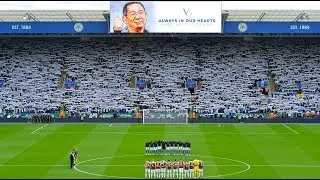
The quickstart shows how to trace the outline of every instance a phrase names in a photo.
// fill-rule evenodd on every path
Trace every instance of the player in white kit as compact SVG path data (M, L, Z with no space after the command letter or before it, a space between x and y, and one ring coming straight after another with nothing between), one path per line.
M158 161L156 161L156 166L155 164L156 171L155 172L156 178L160 178L160 172L161 174L160 167L160 162Z
M199 172L200 178L203 178L203 161L200 160L199 165Z
M183 179L184 169L184 164L185 164L183 160L180 160L179 165L179 179Z
M184 173L184 178L188 178L186 179L191 178L189 176L190 174L189 169L189 165L187 161L185 162Z
M150 178L151 176L150 177L151 169L151 162L150 161L146 161L145 166L145 178Z
M192 161L189 161L189 178L194 178L194 165Z
M155 170L156 164L153 160L151 163L151 171L150 175L151 173L151 178L156 178L155 175Z
M166 178L172 179L173 177L173 173L172 169L173 167L172 162L169 161L171 160L168 160L167 165L167 177Z
M161 178L166 178L166 161L162 160L164 161L161 161Z
M179 164L176 159L173 163L173 178L178 178L178 168Z

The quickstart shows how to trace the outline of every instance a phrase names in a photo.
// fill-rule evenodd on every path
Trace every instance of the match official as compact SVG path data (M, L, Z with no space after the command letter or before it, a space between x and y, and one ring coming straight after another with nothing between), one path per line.
M73 149L74 155L74 164L77 164L78 160L77 161L78 153L78 152L76 148Z
M74 152L71 152L69 158L70 156L70 168L73 169L73 168L75 164L74 165L75 161L75 156Z

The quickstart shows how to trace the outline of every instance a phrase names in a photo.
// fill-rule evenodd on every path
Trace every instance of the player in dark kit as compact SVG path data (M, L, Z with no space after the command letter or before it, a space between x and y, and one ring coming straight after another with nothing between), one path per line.
M146 142L145 147L145 154L148 155L150 154L149 147L149 142Z
M161 147L162 142L160 139L157 143L157 154L160 155L162 154L162 145Z
M191 145L190 143L186 141L176 140L168 140L170 141L162 140L158 140L156 141L150 141L146 142L145 147L145 154L148 155L190 155L191 149Z
M166 151L165 150L165 155L168 155L169 154L170 146L169 148L170 144L169 146L169 141L165 141Z
M191 143L187 142L187 155L191 155Z
M173 148L172 146L173 150L172 154L174 155L177 155L177 146L178 148L177 143L176 141L173 141Z
M187 146L187 142L182 142L182 155L186 155Z
M181 140L178 142L178 146L179 150L178 148L178 154L181 155L183 154L183 142Z
M148 150L150 156L152 153L152 141L150 141L149 143L148 141L148 148L149 146Z
M166 146L165 141L161 141L161 143L162 155L164 155L165 154L166 156Z
M156 141L154 141L154 146L153 144L154 148L154 155L157 155L158 146L158 142Z
M169 142L170 151L169 149L169 155L173 155L173 147L174 143L171 139Z
M154 155L154 142L152 140L150 143L150 155Z

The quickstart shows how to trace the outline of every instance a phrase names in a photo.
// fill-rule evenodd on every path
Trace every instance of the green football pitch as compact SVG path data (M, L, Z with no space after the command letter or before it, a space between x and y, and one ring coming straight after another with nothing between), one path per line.
M210 124L162 125L122 124L52 124L48 125L38 124L0 124L0 178L144 178L144 164L146 160L192 160L196 158L204 161L204 177L209 178L320 178L320 148L319 144L320 134L320 125L312 124ZM192 156L145 156L145 141L152 140L165 140L174 139L191 141ZM79 151L78 164L74 170L69 168L69 154L74 146Z

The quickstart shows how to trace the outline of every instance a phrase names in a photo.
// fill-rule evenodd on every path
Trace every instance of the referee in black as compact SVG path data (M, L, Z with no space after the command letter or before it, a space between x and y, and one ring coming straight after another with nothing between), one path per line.
M69 158L70 156L70 167L72 170L75 164L75 155L73 150L72 153L71 151Z

